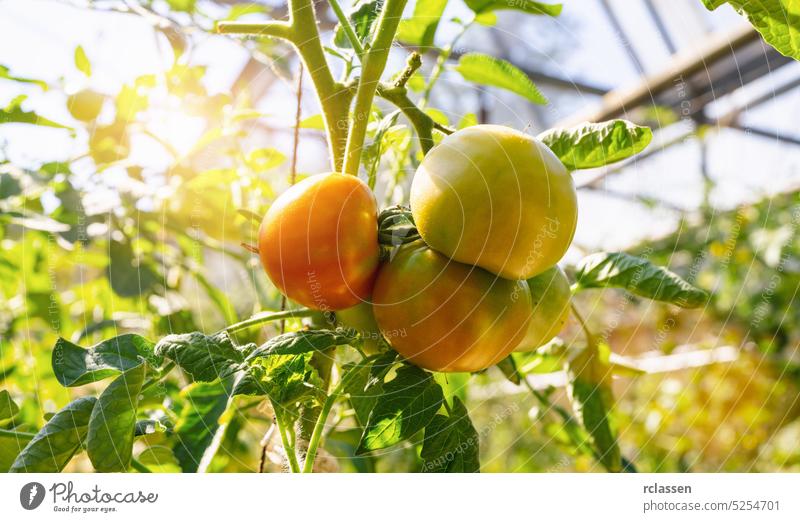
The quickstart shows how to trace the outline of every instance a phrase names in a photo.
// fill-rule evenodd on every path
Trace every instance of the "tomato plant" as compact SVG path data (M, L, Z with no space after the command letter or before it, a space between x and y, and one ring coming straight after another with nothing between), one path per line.
M558 17L563 6L538 2L465 1L468 19L451 21L458 29L444 47L433 44L447 2L419 0L407 18L407 0L358 1L349 12L330 0L337 26L323 33L313 1L289 0L287 19L267 19L266 8L231 9L225 19L213 20L189 1L162 12L146 1L141 8L170 46L170 65L162 72L136 76L114 93L15 76L2 67L0 80L61 92L72 122L59 122L32 111L23 94L2 108L0 122L45 127L82 137L85 151L73 158L22 169L3 156L0 166L0 290L0 370L16 387L0 391L0 470L13 472L126 471L357 470L480 471L481 434L487 412L468 408L469 387L491 379L530 393L532 421L570 457L585 459L608 471L634 471L638 466L617 422L614 378L643 372L613 350L612 342L581 314L581 300L597 289L616 288L637 299L667 303L671 309L705 307L710 297L687 272L684 278L667 268L668 255L590 252L573 264L562 259L572 242L579 213L573 173L632 159L651 144L651 129L621 119L547 130L533 137L524 129L480 123L474 114L445 115L433 108L434 94L462 35L476 25L493 25L496 11L513 10L520 16ZM273 118L243 93L209 93L205 66L191 60L192 34L225 35L256 62L267 58L276 73L310 79L319 113L302 120L302 88L297 87L291 156L269 145L272 133L259 134L258 125ZM485 53L466 53L453 69L464 81L517 95L533 105L548 103L531 79L513 63ZM316 173L297 172L301 130L322 134L328 165ZM179 116L205 129L186 148L151 129L154 122ZM533 388L529 377L545 368L563 378L561 404L552 388ZM143 139L167 158L161 165L147 164L135 150ZM74 63L83 83L91 79L90 57L78 47ZM570 323L580 333L569 339L557 336Z

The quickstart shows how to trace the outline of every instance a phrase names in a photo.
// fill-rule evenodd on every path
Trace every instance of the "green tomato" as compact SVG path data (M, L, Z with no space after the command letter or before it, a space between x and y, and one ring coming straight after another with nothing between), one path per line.
M539 275L527 280L530 289L532 300L532 312L527 332L524 338L515 351L532 351L547 343L557 336L566 323L569 316L571 293L569 281L561 268L554 266Z
M105 98L103 95L88 89L84 89L68 97L67 106L70 113L76 120L87 122L94 121L99 115L102 109Z
M428 153L417 170L412 183L410 199L412 213L421 236L432 248L459 262L478 266L508 279L528 279L553 266L564 255L572 240L577 220L577 198L571 175L549 148L537 139L507 127L495 125L478 125L455 132Z
M336 311L335 314L337 326L343 327L360 335L363 341L363 348L366 354L371 354L376 353L380 351L381 341L381 336L380 329L374 315L371 303L364 301L352 307Z

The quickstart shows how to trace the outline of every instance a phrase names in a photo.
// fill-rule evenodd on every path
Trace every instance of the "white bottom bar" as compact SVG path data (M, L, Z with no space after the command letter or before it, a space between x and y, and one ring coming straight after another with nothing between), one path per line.
M146 516L158 521L196 516L198 520L311 520L327 521L491 520L574 520L611 520L796 521L800 520L800 474L584 474L543 474L421 475L399 474L373 475L321 475L299 476L272 474L183 475L109 474L9 474L0 476L0 503L5 521L88 519L141 522ZM39 506L29 510L31 500Z

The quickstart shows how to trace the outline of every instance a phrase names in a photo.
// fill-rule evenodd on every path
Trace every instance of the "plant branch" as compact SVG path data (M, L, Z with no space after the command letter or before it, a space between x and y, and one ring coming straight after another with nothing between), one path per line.
M351 376L357 373L351 369L342 377L333 391L327 396L320 413L316 421L310 440L303 467L303 473L308 473L313 472L313 466L318 447L320 443L327 419L333 406L342 393L346 384L350 380Z
M409 98L405 87L389 86L383 84L378 87L377 92L378 96L388 101L400 109L413 126L418 136L421 149L425 155L433 146L434 142L432 132L434 129L446 134L452 134L454 130L437 123L426 113L422 110Z
M571 301L570 306L572 313L578 321L581 327L586 338L587 342L590 346L595 346L595 341L594 336L588 326L584 318L579 312L573 303Z
M224 21L215 23L215 32L222 34L235 34L272 37L293 41L293 32L291 23L284 21L270 21L253 23L229 21Z
M352 115L350 131L346 142L344 172L354 175L358 174L363 147L373 100L386 64L391 47L407 0L386 0L378 24L378 28L369 49L364 55L362 62L362 72L356 93L354 110Z
M272 402L272 406L275 413L275 417L282 444L288 460L290 471L293 473L300 473L300 467L297 459L294 445L288 440L287 431L291 428L282 422L279 409L283 407Z
M255 315L243 321L230 325L224 329L225 332L232 333L242 330L268 322L293 318L309 317L316 313L314 310L304 308L294 310L290 310L275 312L264 312Z
M364 50L360 40L355 32L349 19L344 12L339 3L338 0L329 0L329 3L355 52L360 60L363 58Z

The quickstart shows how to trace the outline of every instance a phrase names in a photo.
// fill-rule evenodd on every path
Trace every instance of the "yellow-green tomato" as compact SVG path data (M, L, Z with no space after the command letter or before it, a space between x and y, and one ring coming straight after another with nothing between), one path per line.
M70 113L75 119L86 122L95 120L99 115L103 106L105 98L103 95L88 89L86 89L69 96L67 102L68 109Z
M532 312L526 336L518 346L515 351L531 351L551 341L563 328L569 316L571 294L569 281L560 267L554 266L537 276L527 280L532 298Z
M401 247L389 261L384 263L379 270L372 296L374 314L383 335L392 347L412 363L429 370L448 372L472 372L482 370L500 361L515 349L525 335L532 311L530 292L526 282L501 278L480 268L453 261L419 241Z
M570 173L548 147L535 138L507 127L496 125L479 125L460 130L447 137L427 154L417 170L413 179L410 196L411 210L421 237L434 249L459 262L478 266L508 279L528 279L554 265L564 254L572 241L577 220L577 204L576 193Z
M373 309L371 303L364 301L352 307L336 311L335 314L337 326L343 327L360 335L363 341L363 345L364 351L368 354L378 353L380 346L380 340L381 338L380 329L374 316Z

